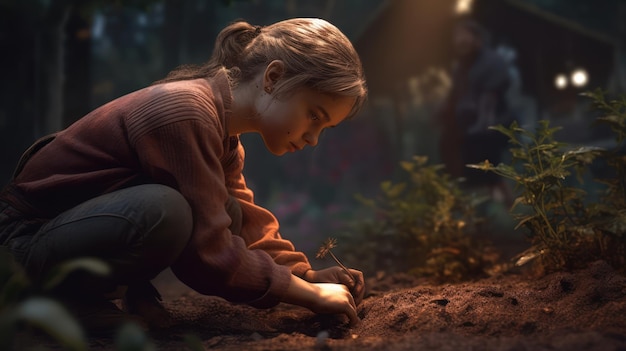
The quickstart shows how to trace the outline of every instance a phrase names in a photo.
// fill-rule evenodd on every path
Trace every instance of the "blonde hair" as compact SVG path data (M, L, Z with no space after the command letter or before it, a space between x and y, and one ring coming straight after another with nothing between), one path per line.
M273 60L281 60L284 64L284 73L274 87L274 93L278 96L289 93L300 87L307 87L322 93L356 98L356 102L348 117L355 115L363 105L367 96L366 82L360 58L348 38L336 27L323 19L311 18L295 18L281 21L265 27L254 26L244 21L237 21L227 26L218 34L212 55L208 62L201 66L183 66L173 71L164 79L156 83L211 76L224 67L228 72L232 82L236 84L250 81Z

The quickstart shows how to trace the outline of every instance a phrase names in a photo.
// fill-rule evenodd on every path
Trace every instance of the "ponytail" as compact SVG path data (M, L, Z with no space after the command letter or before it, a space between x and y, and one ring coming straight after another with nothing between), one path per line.
M157 84L175 81L195 79L204 77L213 76L215 72L222 68L238 70L238 66L243 53L248 44L261 33L261 27L252 25L244 21L236 21L223 29L217 36L211 58L205 63L201 65L182 65L173 70L164 78L154 83Z
M231 24L222 30L218 35L215 42L213 53L208 64L218 69L221 65L228 69L238 66L243 52L249 43L261 33L261 27L252 25L244 21L240 21Z

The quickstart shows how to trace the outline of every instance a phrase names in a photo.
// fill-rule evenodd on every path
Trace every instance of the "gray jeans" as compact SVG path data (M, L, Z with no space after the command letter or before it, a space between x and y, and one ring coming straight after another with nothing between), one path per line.
M192 212L188 203L180 193L173 189L162 185L148 184L120 190L94 198L62 213L41 226L34 233L28 233L28 228L12 223L7 215L12 209L6 206L0 214L0 234L8 235L7 230L24 232L5 243L30 275L36 279L43 277L58 264L74 258L85 257L96 257L108 263L112 273L104 279L85 272L77 272L70 277L65 285L73 290L77 288L84 293L91 290L95 293L113 291L118 285L131 285L137 282L147 282L174 262L188 243L192 230Z

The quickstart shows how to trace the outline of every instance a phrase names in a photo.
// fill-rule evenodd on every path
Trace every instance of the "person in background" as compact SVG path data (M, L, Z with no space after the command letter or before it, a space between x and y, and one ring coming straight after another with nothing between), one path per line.
M33 279L40 279L62 262L81 257L95 257L109 264L112 272L104 278L81 271L72 275L54 292L93 336L112 332L129 319L141 322L148 328L162 326L168 312L158 303L159 293L149 281L169 266L181 281L198 292L265 309L282 302L306 307L314 312L345 315L353 325L359 322L356 310L364 295L363 274L357 270L343 271L339 266L313 271L306 256L280 235L276 216L256 204L243 176L244 150L238 139L242 133L259 133L271 154L280 155L316 145L321 132L357 115L368 94L361 61L348 38L329 22L321 19L294 18L261 27L238 20L219 32L211 58L204 65L179 67L162 80L100 106L69 127L35 142L22 156L11 181L0 193L0 245L5 246ZM123 311L110 300L124 298Z
M494 164L499 164L507 143L506 137L499 132L487 129L489 127L501 124L508 126L513 120L513 114L509 106L507 95L510 83L510 71L507 61L489 46L488 32L479 24L472 19L463 19L456 24L453 33L453 47L456 60L452 75L452 88L440 111L436 116L436 121L442 128L439 144L440 156L448 171L452 176L465 178L468 187L487 187L492 198L501 201L509 206L513 204L512 193L504 179L494 173L477 170L466 167L467 164L479 163L488 160Z

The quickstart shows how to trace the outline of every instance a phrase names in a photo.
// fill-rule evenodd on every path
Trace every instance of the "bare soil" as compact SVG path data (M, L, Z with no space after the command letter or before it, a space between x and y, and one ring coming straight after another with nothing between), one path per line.
M626 278L602 261L591 264L587 269L574 272L559 272L536 278L522 272L508 273L472 282L440 285L430 284L405 275L395 275L369 279L367 296L359 307L360 325L349 328L345 317L318 315L300 307L282 304L272 309L262 310L240 305L233 305L219 298L202 296L176 282L171 273L162 274L155 283L164 296L164 305L172 313L172 327L149 334L158 350L189 350L185 340L193 334L207 350L474 350L501 350L505 351L542 350L626 350ZM97 350L113 349L112 340L95 339L90 346Z

